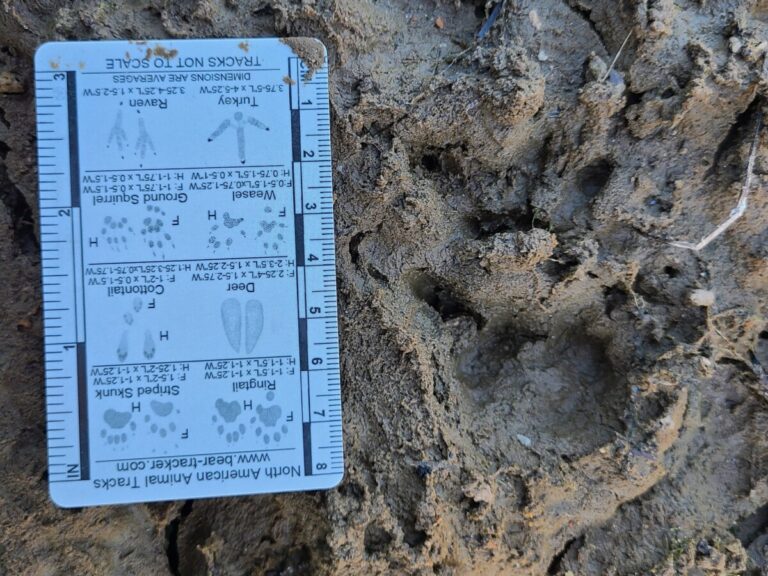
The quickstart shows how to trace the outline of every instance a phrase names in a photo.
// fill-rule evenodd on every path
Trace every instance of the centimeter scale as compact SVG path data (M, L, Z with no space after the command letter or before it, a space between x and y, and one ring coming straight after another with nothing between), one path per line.
M298 39L66 42L44 44L35 55L44 310L46 391L50 494L55 503L65 507L332 488L343 478L343 461L327 64L324 46L314 39Z

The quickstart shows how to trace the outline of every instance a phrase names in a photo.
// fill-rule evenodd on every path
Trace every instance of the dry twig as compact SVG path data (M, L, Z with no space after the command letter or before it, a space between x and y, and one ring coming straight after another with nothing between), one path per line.
M604 82L609 76L631 36L633 31L631 28L627 35L616 54L612 61L610 65L603 76L600 80L600 82Z
M683 241L671 242L672 246L688 249L699 252L724 232L739 218L745 213L748 206L748 202L755 161L759 145L759 137L762 124L762 116L759 114L757 118L754 134L747 166L746 175L738 202L735 208L731 210L728 218L724 221L712 232L697 243L696 244Z

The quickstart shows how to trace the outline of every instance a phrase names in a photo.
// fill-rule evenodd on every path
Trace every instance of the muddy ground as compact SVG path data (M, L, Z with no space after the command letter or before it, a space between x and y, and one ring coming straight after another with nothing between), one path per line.
M765 108L768 0L507 0L487 35L476 37L494 7L479 0L119 1L4 0L0 5L0 306L0 574L457 574L759 574L768 553L768 376L768 193L768 129L760 137L750 209L733 228L700 253L673 247L673 240L697 240L724 219L737 201L756 121ZM288 36L318 36L330 52L347 471L343 485L330 492L73 510L58 510L47 500L32 59L37 44L49 39ZM691 301L695 289L712 291L715 302ZM607 66L629 34L612 74Z

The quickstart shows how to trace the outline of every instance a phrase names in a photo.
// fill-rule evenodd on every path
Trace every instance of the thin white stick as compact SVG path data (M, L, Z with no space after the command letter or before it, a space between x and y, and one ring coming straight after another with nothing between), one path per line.
M738 219L746 212L748 205L748 200L754 168L755 161L759 145L759 136L762 125L762 116L758 115L753 139L747 166L746 176L739 199L735 208L731 210L728 218L724 221L712 232L696 244L682 241L672 242L672 245L680 248L689 249L697 252L701 250L724 232Z
M631 28L612 61L609 67L603 76L600 80L600 82L604 82L608 78L622 52L631 36L633 31Z

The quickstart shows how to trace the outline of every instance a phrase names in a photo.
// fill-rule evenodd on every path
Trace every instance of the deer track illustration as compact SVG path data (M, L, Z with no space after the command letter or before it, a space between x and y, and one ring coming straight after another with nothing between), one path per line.
M243 324L245 331L245 353L250 354L256 346L263 329L263 305L257 300L253 299L246 301L244 313L240 301L234 298L230 298L223 301L221 307L222 323L227 340L235 352L240 352L242 340Z

